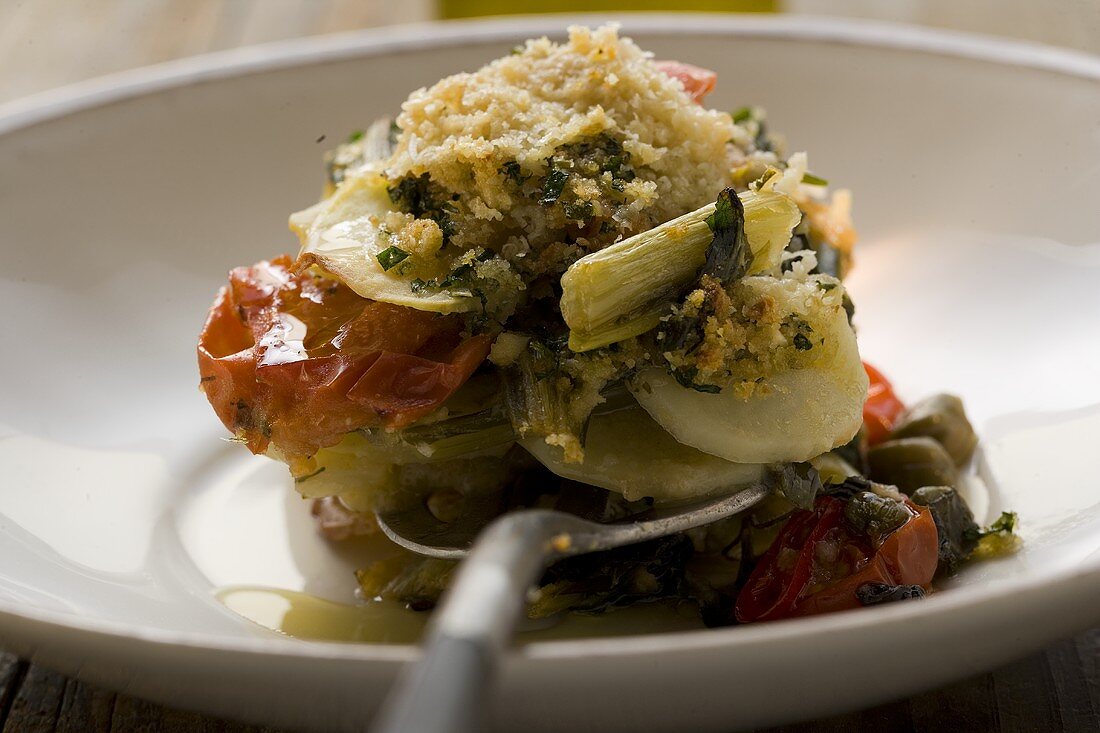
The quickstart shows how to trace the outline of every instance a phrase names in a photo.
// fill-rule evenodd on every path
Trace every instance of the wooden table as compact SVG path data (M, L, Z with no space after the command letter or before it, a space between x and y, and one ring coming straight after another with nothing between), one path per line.
M193 54L282 39L384 24L430 19L435 9L432 0L57 0L0 0L0 102L80 79ZM1100 632L1099 628L991 673L939 690L851 715L779 729L786 732L859 731L902 733L906 731L1100 731ZM0 729L1 733L184 731L224 731L232 733L266 730L180 711L92 687L0 652ZM785 7L821 13L895 18L906 21L1012 35L1100 52L1100 2L1093 0L1046 0L1038 5L1027 0L928 0L881 4L849 0L786 0Z

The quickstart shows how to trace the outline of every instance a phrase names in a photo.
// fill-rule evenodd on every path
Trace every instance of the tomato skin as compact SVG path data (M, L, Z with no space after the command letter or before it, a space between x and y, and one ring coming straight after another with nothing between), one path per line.
M864 430L869 445L874 445L886 439L906 406L896 397L891 384L882 373L865 361L863 365L869 378L868 394L863 409Z
M312 455L319 448L334 444L347 432L365 426L406 426L437 408L470 376L488 354L492 339L485 335L461 339L462 323L460 319L364 299L336 280L323 275L293 272L291 258L284 256L231 271L228 285L220 291L202 330L197 348L202 388L224 425L244 440L253 453L263 453L273 444L287 459Z
M844 501L831 496L820 496L812 509L799 512L793 516L751 574L735 602L735 617L741 623L783 619L862 607L856 591L866 583L927 586L931 581L938 563L938 534L930 510L905 500L912 516L906 523L883 538L877 547L869 538L859 536L844 524Z
M369 369L348 392L349 398L372 409L388 427L402 428L433 411L448 396L460 387L488 354L492 339L489 335L479 335L468 339L451 351L448 362L438 362L407 354L382 353Z
M714 71L677 61L666 60L654 62L660 71L671 77L680 81L685 91L692 100L698 103L716 87L717 75Z

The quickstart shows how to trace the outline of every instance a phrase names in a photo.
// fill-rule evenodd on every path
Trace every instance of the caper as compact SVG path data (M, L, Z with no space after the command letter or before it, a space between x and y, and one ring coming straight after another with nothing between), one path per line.
M930 437L915 437L887 441L871 448L867 455L870 479L878 482L895 485L907 495L925 486L954 486L957 480L957 471L954 460L940 443Z
M966 415L961 398L950 394L936 394L916 403L905 412L891 434L891 438L905 438L926 437L934 439L944 447L956 465L962 465L971 455L978 441L977 437Z
M887 497L880 496L868 490L855 495L847 502L843 515L851 527L877 541L905 524L913 516L905 504Z

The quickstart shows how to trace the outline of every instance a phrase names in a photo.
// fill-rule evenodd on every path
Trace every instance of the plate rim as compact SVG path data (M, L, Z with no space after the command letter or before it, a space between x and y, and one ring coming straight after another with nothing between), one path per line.
M619 23L631 31L809 41L909 51L1029 68L1100 81L1100 55L1035 42L946 29L938 29L874 20L808 15L757 16L752 14L623 12L619 13L549 14L408 23L270 42L192 56L99 76L0 103L0 135L90 108L168 89L230 77L355 58L400 49L413 51L426 46L455 45L471 40L486 41L533 34L560 35L565 24Z
M811 16L751 16L723 14L602 13L522 16L408 24L282 41L200 55L98 77L0 104L0 136L86 110L154 93L229 78L388 53L544 34L559 35L566 24L622 21L626 31L827 43L913 52L1044 71L1100 82L1100 56L1031 42L877 21ZM513 649L509 655L534 661L597 656L621 657L727 646L764 645L813 634L898 625L910 619L983 607L1066 583L1082 583L1100 589L1100 556L1091 556L1078 566L1052 571L1032 570L976 593L938 593L919 604L905 604L768 624L620 637L533 642ZM66 631L161 647L186 647L190 650L258 656L401 663L417 658L418 646L314 641L271 636L231 637L198 632L139 627L47 609L28 610L17 603L0 600L0 627Z

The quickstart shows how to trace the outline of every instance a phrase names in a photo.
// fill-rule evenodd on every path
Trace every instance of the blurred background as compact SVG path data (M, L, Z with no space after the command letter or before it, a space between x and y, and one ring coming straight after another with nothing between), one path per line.
M74 81L185 56L286 39L386 25L437 19L540 12L693 11L806 14L884 20L1018 38L1100 53L1100 0L0 0L0 103Z

